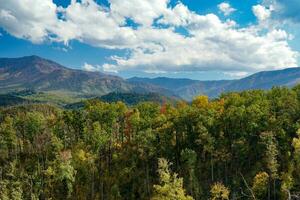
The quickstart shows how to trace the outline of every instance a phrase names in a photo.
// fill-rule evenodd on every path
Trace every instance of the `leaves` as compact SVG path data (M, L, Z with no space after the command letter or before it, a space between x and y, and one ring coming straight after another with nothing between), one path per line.
M192 200L194 199L190 196L186 195L184 190L183 187L183 180L182 178L178 178L176 173L172 174L169 169L169 165L168 161L162 158L161 157L158 161L159 168L158 171L160 179L160 184L158 185L154 185L154 194L151 200L174 200L172 199L181 200Z
M3 108L0 112L0 199L36 199L187 199L222 199L247 198L266 199L268 195L271 200L295 195L299 192L300 178L300 134L298 130L300 126L299 97L299 89L275 88L269 91L258 90L224 94L219 98L211 100L204 96L196 97L192 103L182 102L160 105L152 102L144 102L137 105L128 107L123 102L105 103L95 99L87 101L84 108L77 110L66 110L49 105L31 105Z
M228 200L229 198L230 190L221 183L219 182L213 184L210 191L211 195L211 200Z

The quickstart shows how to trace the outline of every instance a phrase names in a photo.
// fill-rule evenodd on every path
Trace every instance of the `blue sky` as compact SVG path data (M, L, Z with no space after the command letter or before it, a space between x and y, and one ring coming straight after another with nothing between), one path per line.
M0 57L17 57L29 55L38 55L55 61L69 67L115 74L126 78L134 76L153 77L162 76L198 79L203 80L239 78L263 70L273 70L299 66L298 50L300 51L299 39L300 7L299 1L293 0L286 4L284 0L278 0L271 4L267 1L253 0L232 0L228 1L216 0L184 0L180 1L154 0L128 0L126 5L120 0L99 0L95 2L91 0L76 1L60 0L27 0L22 3L17 0L6 1L0 0Z

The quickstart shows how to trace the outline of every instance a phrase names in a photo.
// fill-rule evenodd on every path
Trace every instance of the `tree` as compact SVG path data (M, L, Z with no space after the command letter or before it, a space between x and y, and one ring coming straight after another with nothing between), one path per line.
M154 185L154 194L151 200L193 200L193 198L192 197L185 194L185 190L183 188L183 180L182 178L178 178L176 173L172 174L169 169L169 164L167 160L162 158L158 161L159 168L158 171L160 180L160 184L158 185Z
M199 199L200 195L200 189L197 178L195 173L196 169L197 156L196 152L190 149L183 149L185 150L181 151L181 159L185 166L188 176L187 181L186 179L187 184L187 188L189 193L196 199Z
M265 172L260 172L254 177L252 189L254 194L257 199L266 199L266 196L268 191L269 175Z
M13 126L13 118L9 117L6 117L0 126L0 147L1 145L0 154L0 159L8 160L6 159L10 158L8 159L13 159L12 157L17 154L16 150L17 144L17 137L16 132Z
M229 200L230 190L225 186L221 183L219 182L213 184L210 191L211 195L211 200Z
M41 133L43 131L45 123L45 119L44 117L41 113L37 112L28 112L24 120L24 128L26 136L29 140L32 143L37 134Z
M204 108L208 106L209 105L209 101L207 96L197 96L199 97L195 97L192 102L192 106L193 105L199 108Z
M59 189L61 196L60 198L66 198L66 197L70 198L73 191L73 185L75 181L76 170L74 168L71 164L71 160L72 156L70 151L68 150L67 150L60 152L60 153L57 158L55 165L55 174L54 172L55 179L59 186Z
M278 151L277 145L273 132L263 132L260 137L263 145L265 146L264 160L267 168L270 174L270 177L273 181L273 194L274 200L276 197L276 180L278 177L278 167L279 165L277 161ZM269 192L271 191L271 186L269 186ZM271 194L269 193L269 199Z
M293 138L292 143L292 144L294 151L294 161L296 166L300 166L300 128L297 132L297 137Z
M9 181L7 180L1 180L0 183L0 199L3 200L7 200L11 199L9 197L9 191L8 187Z
M8 164L5 175L6 175L4 180L1 180L0 178L0 199L2 200L8 199L19 200L23 200L23 196L22 183L20 180L19 176L20 176L16 166L16 161L15 161L8 163Z

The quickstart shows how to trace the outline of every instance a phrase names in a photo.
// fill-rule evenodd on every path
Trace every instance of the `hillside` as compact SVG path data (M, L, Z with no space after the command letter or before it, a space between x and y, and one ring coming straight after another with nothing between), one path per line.
M65 91L77 93L102 95L114 91L128 91L132 88L124 80L118 77L94 72L90 72L79 70L70 69L63 66L52 61L35 56L27 56L29 57L15 58L4 58L0 59L0 89L1 93L9 91L28 89L33 89L37 91Z
M111 93L128 93L143 94L156 93L163 96L181 98L189 101L198 95L206 95L212 98L217 97L222 93L226 92L247 90L252 89L269 89L275 86L286 86L290 87L296 85L300 80L300 68L290 68L282 70L260 72L238 80L203 81L187 79L178 79L162 77L154 78L142 78L136 77L125 80L122 78L98 72L91 72L68 68L52 61L35 56L28 56L19 58L0 58L0 94L6 94L12 92L27 90L33 90L39 93L26 97L30 100L38 100L43 102L52 99L61 104L73 103L84 99L102 96Z
M290 87L295 85L299 83L300 81L300 68L287 68L287 69L271 71L266 71L260 72L233 82L229 85L226 88L227 91L240 91L248 89L270 89L274 86L285 86Z
M168 97L161 95L157 93L149 93L145 94L137 93L119 93L113 92L108 94L107 94L100 97L93 98L86 100L66 105L66 106L63 107L69 109L74 109L83 108L85 104L85 102L90 101L99 100L103 102L111 103L116 102L122 102L127 105L129 106L133 106L143 102L151 102L159 104L168 103L174 104L175 102L179 100L178 98L174 97Z
M153 102L163 104L161 103L167 102L171 102L176 101L176 98L172 98L166 97L156 93L138 94L140 93L109 93L109 94L101 96L99 99L106 102L116 102L121 101L128 105L133 105L137 104L141 102Z
M216 97L225 92L240 91L252 89L270 89L275 86L285 86L290 87L295 85L300 82L300 68L288 68L288 69L272 71L267 71L259 72L247 77L241 79L235 80L204 81L193 80L189 79L178 79L161 77L157 78L140 78L136 77L128 79L128 82L133 83L146 83L158 86L169 90L173 92L180 97L187 100L191 100L194 96L203 94L212 97Z
M25 99L21 97L10 94L0 94L0 106L13 106L21 104L25 104L36 103L36 101L33 101Z
M32 99L36 99L40 101L45 101L48 99L55 99L55 103L71 103L83 99L105 95L113 92L124 93L128 93L128 92L145 94L150 93L157 93L169 96L175 96L172 92L164 88L151 84L138 84L130 83L119 77L97 72L91 72L68 68L57 63L37 56L26 56L28 57L14 58L0 58L0 94L30 90L38 92L27 96L26 98Z

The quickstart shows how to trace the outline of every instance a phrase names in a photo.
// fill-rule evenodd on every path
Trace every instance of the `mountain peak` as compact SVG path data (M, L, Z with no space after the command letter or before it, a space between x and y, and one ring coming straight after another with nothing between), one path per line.
M40 57L41 56L34 55L30 55L28 56L24 56L20 58L25 58L38 59L45 59Z
M29 55L29 56L15 57L17 58L9 57L4 57L0 58L0 60L15 60L13 61L18 60L47 60L39 56L35 55Z
M102 95L114 91L129 91L132 86L125 82L123 79L104 74L83 71L78 69L73 69L65 67L55 62L35 55L16 58L0 58L0 91L12 91L24 89L33 89L37 91L55 91L59 90L84 94L93 94Z
M29 55L31 56L26 56L18 58L17 59L27 62L37 63L35 62L42 63L48 63L54 65L52 64L57 65L58 65L62 67L61 65L51 60L46 59L36 55Z

